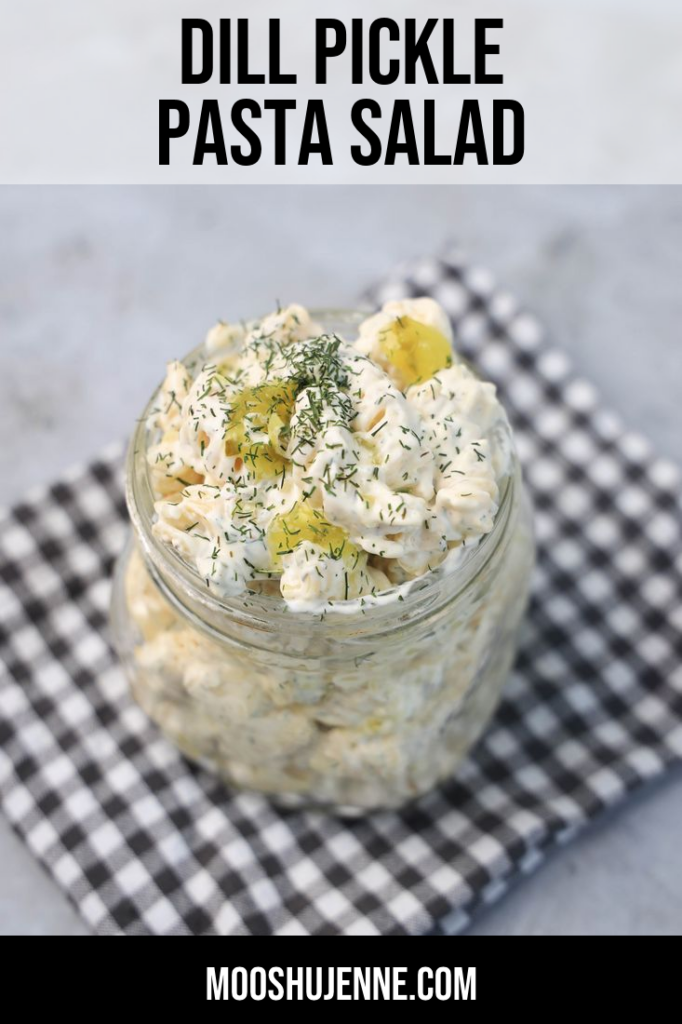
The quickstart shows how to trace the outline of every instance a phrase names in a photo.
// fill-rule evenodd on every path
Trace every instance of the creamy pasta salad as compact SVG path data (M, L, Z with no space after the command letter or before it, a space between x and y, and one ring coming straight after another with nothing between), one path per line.
M277 588L291 610L318 611L348 601L368 601L411 582L446 561L451 568L493 528L501 483L510 466L510 438L506 416L492 384L481 381L455 353L450 323L442 308L429 297L387 303L380 312L362 321L355 341L324 332L301 305L291 305L250 324L216 324L206 339L207 363L192 370L180 361L171 362L148 423L152 440L147 456L157 501L155 533L196 569L210 589L228 597L250 589Z

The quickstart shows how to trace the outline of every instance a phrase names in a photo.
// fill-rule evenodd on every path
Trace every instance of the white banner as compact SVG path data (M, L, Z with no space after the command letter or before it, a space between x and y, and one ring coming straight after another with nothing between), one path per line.
M129 183L678 183L682 181L682 4L677 0L401 0L380 3L375 0L249 0L64 0L3 0L0 42L0 182ZM194 29L185 69L203 82L182 82L182 19L200 19L209 24ZM323 30L315 25L320 19L335 19ZM236 80L248 76L265 77L265 82Z

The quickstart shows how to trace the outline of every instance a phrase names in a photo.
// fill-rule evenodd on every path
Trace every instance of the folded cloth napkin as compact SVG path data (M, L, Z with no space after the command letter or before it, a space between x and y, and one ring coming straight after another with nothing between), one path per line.
M231 794L213 777L185 761L133 703L106 637L111 568L126 533L120 449L108 451L88 467L29 497L0 519L0 799L10 823L97 932L139 934L352 933L459 932L477 911L541 861L545 853L682 755L682 522L677 471L603 408L592 386L574 376L563 353L546 346L536 322L483 271L468 266L455 255L406 268L370 296L374 303L405 295L432 294L453 316L458 346L498 388L510 414L536 509L540 556L532 603L517 664L491 727L455 778L405 810L348 822L316 813L280 812L260 796Z

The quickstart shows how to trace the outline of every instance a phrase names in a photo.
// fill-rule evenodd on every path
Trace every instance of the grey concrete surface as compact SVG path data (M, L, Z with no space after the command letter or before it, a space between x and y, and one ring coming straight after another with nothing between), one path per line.
M5 504L126 432L169 358L190 349L216 317L234 318L264 311L277 299L318 305L351 304L362 290L400 260L433 252L453 237L541 316L555 341L569 352L577 368L599 385L605 402L651 439L660 452L682 462L682 359L680 271L682 242L682 188L358 188L190 188L152 187L4 188L0 190L0 501ZM682 933L682 775L677 773L609 816L479 919L473 934ZM63 897L0 820L0 933L77 933L84 930Z

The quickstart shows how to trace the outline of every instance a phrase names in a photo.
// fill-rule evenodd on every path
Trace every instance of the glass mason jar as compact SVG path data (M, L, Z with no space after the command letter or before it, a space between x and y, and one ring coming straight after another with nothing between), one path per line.
M439 567L416 581L400 600L384 600L350 612L341 604L323 616L290 611L279 594L260 589L235 597L217 597L176 551L153 536L154 502L146 460L148 437L146 422L153 395L129 445L126 472L126 493L133 531L115 572L112 605L113 637L137 702L186 756L219 774L230 786L265 793L286 806L318 806L346 815L400 806L451 776L491 716L514 657L518 627L526 606L534 551L530 509L517 462L501 486L500 507L492 530L453 572ZM314 312L324 329L351 338L362 316L354 313ZM203 356L201 347L184 360L190 366Z

